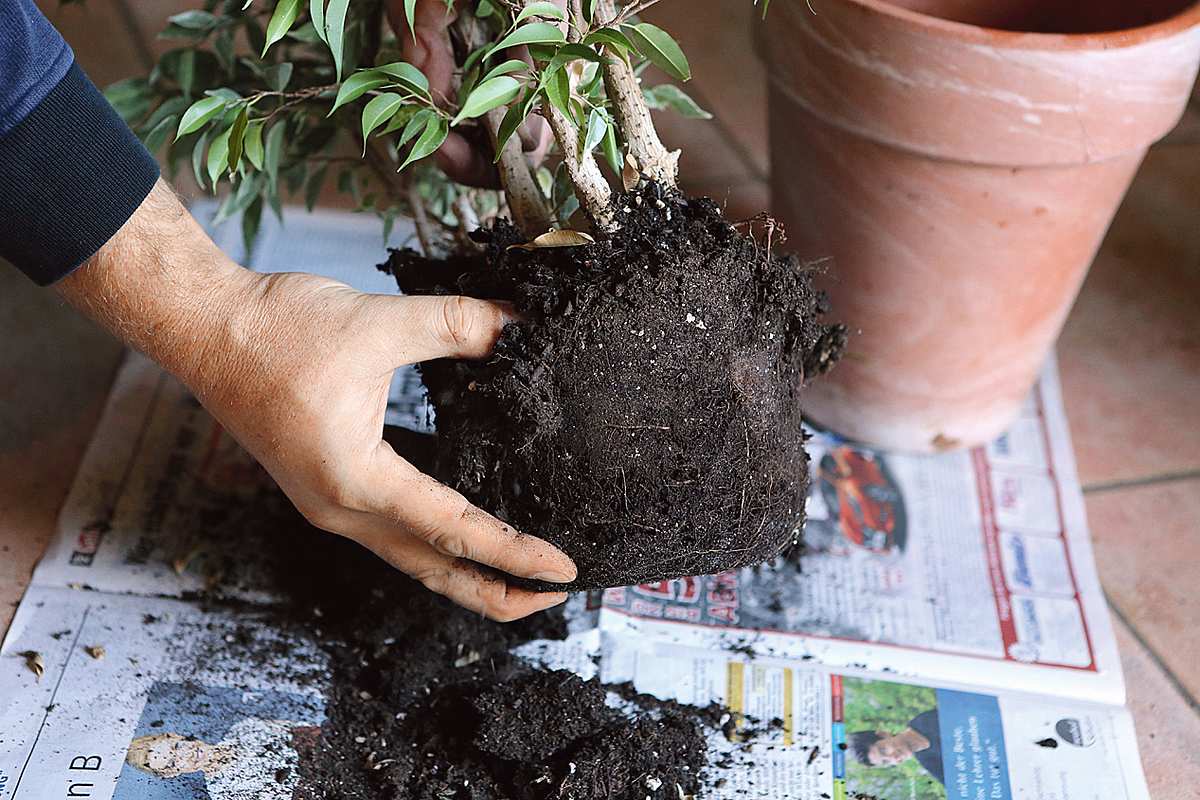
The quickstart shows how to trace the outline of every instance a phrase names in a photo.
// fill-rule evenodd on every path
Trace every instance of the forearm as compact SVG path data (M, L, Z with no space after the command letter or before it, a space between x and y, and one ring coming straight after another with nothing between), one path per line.
M241 299L248 291L254 275L227 258L185 209L169 186L161 178L134 214L105 245L73 273L55 285L55 289L74 306L134 348L140 350L196 390L208 382L206 366L216 364L215 355L232 334Z

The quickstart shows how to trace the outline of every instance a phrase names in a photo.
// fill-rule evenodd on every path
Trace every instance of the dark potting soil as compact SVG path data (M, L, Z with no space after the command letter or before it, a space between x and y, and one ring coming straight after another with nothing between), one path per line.
M606 686L513 654L512 649L534 639L563 639L568 627L561 608L508 624L493 623L424 589L352 542L310 528L279 494L259 499L255 513L233 515L236 525L221 525L223 536L245 537L242 527L288 546L271 550L265 587L284 598L267 623L277 630L307 630L327 654L319 668L301 663L283 642L257 653L263 675L285 668L292 679L315 681L326 687L326 717L318 735L303 743L297 799L306 800L632 800L678 800L680 795L701 797L737 764L727 755L709 764L709 735L731 725L730 715L717 705L699 708L639 694L630 685ZM243 635L224 637L222 648L255 650L249 629ZM754 722L737 730L742 739L757 732ZM246 616L260 618L264 610L250 606Z
M580 568L574 589L628 585L687 575L709 574L765 561L799 539L810 475L801 424L801 390L805 381L830 369L845 344L845 328L821 322L827 303L811 286L810 271L771 242L757 241L729 224L713 201L668 195L652 183L616 200L621 232L587 246L528 250L513 247L524 239L506 222L476 233L480 254L441 261L425 259L410 251L393 251L386 265L404 292L465 295L513 302L524 320L506 327L491 358L481 362L432 361L421 367L439 431L437 475L495 516L566 551Z

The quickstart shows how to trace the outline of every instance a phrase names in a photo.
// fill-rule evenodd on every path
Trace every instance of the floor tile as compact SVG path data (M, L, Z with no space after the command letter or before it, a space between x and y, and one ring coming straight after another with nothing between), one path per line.
M765 178L769 171L766 68L759 57L756 41L759 26L764 24L747 0L691 0L691 2L661 3L648 11L643 17L671 31L689 59L693 78L685 87L705 108L715 114L723 132L737 145L739 156L756 178Z
M1200 784L1200 759L1196 758L1196 750L1200 743L1200 714L1180 692L1154 658L1121 620L1113 620L1126 683L1128 707L1134 716L1142 761L1149 785L1150 795L1157 800L1195 800L1197 788Z
M138 36L135 23L123 15L121 5L117 0L89 0L85 3L62 3L57 0L38 0L37 4L45 15L57 28L74 51L77 61L95 84L102 88L118 80L135 75L145 75L152 66L149 53Z
M121 356L121 348L114 340L66 306L51 290L38 288L9 266L0 261L0 339L6 343L0 350L0 386L21 388L8 394L0 405L0 548L0 576L0 633L5 629L30 573L50 537L60 507L98 419Z
M1200 639L1197 624L1200 619L1200 595L1196 591L1198 566L1200 562L1200 479L1185 479L1142 486L1087 493L1085 497L1101 581L1113 605L1175 675L1193 698L1200 698Z
M1200 146L1157 147L1149 155L1113 225L1060 338L1058 349L1064 392L1082 482L1090 485L1200 469L1200 155Z

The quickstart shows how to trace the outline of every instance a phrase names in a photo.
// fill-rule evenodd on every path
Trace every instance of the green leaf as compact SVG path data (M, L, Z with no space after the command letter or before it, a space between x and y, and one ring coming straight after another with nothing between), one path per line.
M176 75L180 88L184 95L190 97L193 91L195 83L195 74L196 54L195 50L188 49L183 51L180 55L176 71Z
M251 256L261 221L263 209L262 197L258 195L250 204L242 216L242 232L245 257L247 263Z
M248 125L248 113L244 106L236 117L230 129L228 144L228 169L234 171L238 169L244 148L244 138Z
M581 59L599 63L603 61L603 57L592 48L578 43L571 43L563 46L556 51L548 66L548 70L553 70L563 66L572 61Z
M326 28L326 19L325 4L326 0L310 0L309 7L310 17L318 37L324 42L328 43Z
M266 30L266 40L261 55L264 56L271 45L283 38L288 32L296 20L299 13L301 0L278 0Z
M635 25L625 25L623 29L641 53L653 63L677 80L686 81L691 77L689 64L681 49L672 37L660 28L649 23L640 23Z
M363 154L365 157L366 141L372 132L395 114L404 103L404 97L395 93L383 93L373 98L366 105L362 114L361 124L363 139Z
M404 88L412 92L426 97L430 97L428 80L421 70L406 62L400 61L379 66L374 69L392 78Z
M704 119L712 119L712 114L700 107L694 100L678 87L673 84L661 84L643 92L648 104L651 108L664 108L669 109L687 118Z
M215 193L218 181L221 175L226 172L228 167L229 143L231 128L228 128L214 139L209 149L206 164L207 174L209 178L213 192Z
M392 133L405 127L410 120L420 111L416 105L408 105L403 107L392 116L388 123L383 129L379 131L379 135L382 136Z
M602 143L602 150L606 159L614 172L620 175L622 171L623 162L623 158L617 141L615 125L608 124Z
M475 13L476 17L483 19L485 19L496 13L496 6L489 0L479 0Z
M306 178L305 195L305 205L307 210L311 212L315 206L320 194L328 169L327 165L323 165L314 172L309 172Z
M492 68L483 78L481 82L485 82L494 77L511 73L520 70L525 69L529 66L525 62L519 59L511 59L500 64Z
M502 75L482 83L471 92L459 113L454 119L452 124L456 125L465 119L474 118L482 115L492 109L510 102L517 97L521 90L520 82L508 75Z
M434 112L429 109L422 109L412 116L405 125L398 142L398 147L402 147L418 135L428 123Z
M312 22L308 21L303 23L299 26L294 28L287 34L287 38L306 44L315 45L321 41Z
M584 143L584 152L589 152L595 148L605 136L608 128L608 121L603 111L598 108L593 108L589 114L588 121Z
M289 62L284 62L264 69L264 80L271 89L278 92L283 92L290 81L293 71L293 64Z
M105 97L118 113L127 123L131 123L139 119L146 114L150 107L151 90L148 82L142 78L130 78L113 84L106 88L104 92Z
M589 33L581 42L585 45L613 45L625 50L630 50L635 49L633 44L627 36L617 29L613 28L601 28Z
M213 14L202 10L188 10L168 18L168 23L189 30L210 30L216 26L218 20Z
M284 123L280 122L274 125L267 135L264 156L264 170L268 175L272 184L278 180L279 168L282 157L284 144L283 139L286 129Z
M142 138L144 144L148 151L154 153L158 151L166 141L177 120L176 116L168 116L163 118L148 131Z
M326 40L333 56L337 78L341 81L344 67L346 21L350 0L330 0L325 16Z
M406 19L407 19L410 31L413 37L414 42L416 41L415 28L415 12L416 0L404 0L404 10Z
M495 52L507 47L535 44L556 44L565 42L565 37L562 31L554 24L542 22L533 22L518 28L493 45L489 52Z
M264 165L264 153L263 134L264 122L256 121L249 125L246 131L244 143L244 151L246 157L256 170L262 170Z
M231 217L245 210L256 198L261 187L262 175L253 175L240 182L236 190L228 194L222 202L212 220L212 225L219 225Z
M530 104L523 102L512 104L507 110L497 132L494 163L498 163L506 143L525 120L530 110Z
M543 1L530 3L521 10L514 21L514 26L529 18L534 16L559 20L566 21L566 14L558 5L548 0L541 0Z
M371 69L357 72L346 79L340 86L333 106L327 116L331 116L339 107L357 99L367 92L385 85L391 82L390 77L376 70Z
M216 116L226 105L226 100L218 96L208 96L194 102L183 114L175 137L176 141L183 136L198 130Z
M768 11L770 0L762 0L762 17L765 21ZM755 0L756 3L759 0Z
M411 163L426 157L430 155L438 149L448 136L448 126L446 120L439 116L433 116L426 125L424 130L413 146L408 156L397 171L401 171Z
M191 157L193 170L198 186L203 190L208 188L204 177L205 153L210 132L206 131L197 139L193 146Z
M233 77L235 67L234 34L233 29L228 27L222 29L217 35L213 44L213 51L222 69L227 77Z
M544 91L550 103L565 114L568 118L572 117L570 106L570 76L564 68L558 68L544 78Z

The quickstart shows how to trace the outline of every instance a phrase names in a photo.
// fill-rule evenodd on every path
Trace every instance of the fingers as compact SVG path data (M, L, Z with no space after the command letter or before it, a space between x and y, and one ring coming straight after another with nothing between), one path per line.
M384 321L384 328L395 340L395 363L400 365L441 358L483 359L491 353L504 326L516 318L510 305L458 296L412 296L399 298L386 298L390 317Z
M443 595L457 604L499 622L509 622L557 605L567 600L566 593L538 593L511 586L499 576L486 574L470 563L440 553L427 544L409 537L377 539L363 542L379 556L435 593Z
M510 575L564 584L575 579L578 571L569 557L548 542L520 532L469 503L462 495L417 470L401 458L387 445L381 442L370 470L365 504L380 522L370 533L377 539L414 537L445 556L491 566Z

